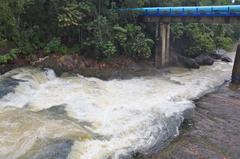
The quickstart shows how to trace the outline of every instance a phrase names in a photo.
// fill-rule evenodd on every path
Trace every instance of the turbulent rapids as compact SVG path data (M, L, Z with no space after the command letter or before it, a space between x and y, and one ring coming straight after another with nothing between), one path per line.
M164 146L169 140L178 135L178 130L184 118L184 112L189 109L193 109L194 105L193 100L222 84L225 80L230 78L232 64L228 64L220 62L216 62L213 66L205 66L198 70L191 70L175 68L170 68L167 72L160 75L150 76L146 76L124 80L115 80L105 81L94 78L88 78L78 75L74 76L56 77L53 71L48 69L44 70L25 68L16 69L0 76L0 159L41 159L45 158L58 159L82 159L131 158L132 155L138 152L147 155Z

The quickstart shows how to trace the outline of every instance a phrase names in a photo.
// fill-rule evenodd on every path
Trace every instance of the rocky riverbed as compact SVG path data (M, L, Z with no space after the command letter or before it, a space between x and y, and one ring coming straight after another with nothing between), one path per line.
M219 89L215 92L207 95L195 101L197 106L193 112L183 123L180 136L176 138L173 142L159 153L147 158L156 159L239 159L240 157L240 101L240 89L235 86L225 85Z

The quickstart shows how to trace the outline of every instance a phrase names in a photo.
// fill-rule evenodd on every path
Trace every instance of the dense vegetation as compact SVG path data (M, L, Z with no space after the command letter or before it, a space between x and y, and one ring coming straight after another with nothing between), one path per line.
M110 9L120 7L162 6L175 5L198 5L221 4L229 4L230 2L226 0L202 0L198 1L194 0L139 0L135 1L131 0L0 0L0 63L7 63L19 56L26 56L30 54L35 54L40 53L47 54L56 53L63 54L78 53L84 56L99 59L110 59L115 56L124 55L139 59L152 57L152 49L154 45L154 31L153 27L146 27L146 24L141 24L136 21L136 17L129 15L120 15L111 11ZM215 25L193 24L184 24L181 23L172 25L172 38L173 46L179 47L182 53L191 56L195 56L202 53L211 53L214 49L219 48L229 49L235 40L239 38L240 29L236 26L230 25Z

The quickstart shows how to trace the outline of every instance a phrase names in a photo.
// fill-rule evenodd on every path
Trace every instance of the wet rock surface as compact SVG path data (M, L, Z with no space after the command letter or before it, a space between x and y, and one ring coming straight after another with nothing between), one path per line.
M200 65L213 65L214 61L215 60L211 57L207 55L202 55L204 54L200 55L199 56L195 58L196 62Z
M226 55L223 55L221 59L223 62L232 62L232 59Z
M9 93L14 92L16 87L17 86L19 82L24 82L24 81L16 79L8 78L1 80L0 78L0 98L1 98Z
M167 147L157 154L146 158L151 159L239 159L240 157L240 102L240 89L234 90L229 89L229 87L225 86L214 93L209 94L206 96L196 101L197 106L194 112L187 118L183 124L180 137L178 137L171 143Z
M184 66L188 68L199 69L200 67L200 66L196 61L195 59L194 61L194 59L182 56L178 56L178 61L184 65Z
M30 153L28 153L24 156L19 159L67 159L69 153L70 153L72 145L73 145L73 141L71 140L61 139L63 140L49 141L48 140L38 141L38 145L36 145ZM42 144L39 144L40 143Z

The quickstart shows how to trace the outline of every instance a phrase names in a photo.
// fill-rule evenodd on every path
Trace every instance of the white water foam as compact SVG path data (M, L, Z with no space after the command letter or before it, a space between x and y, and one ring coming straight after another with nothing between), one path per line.
M170 73L160 76L152 76L137 78L126 80L117 80L105 81L94 78L88 78L81 76L74 77L56 78L52 70L47 70L42 72L37 70L25 69L16 70L11 77L20 80L24 80L24 82L20 82L15 91L7 95L0 99L0 110L10 106L20 108L26 108L35 112L50 108L57 105L66 105L66 109L68 116L78 120L78 121L91 123L91 125L85 127L100 136L84 141L76 140L68 157L70 159L102 159L110 157L115 159L126 157L136 152L147 154L157 146L164 144L167 140L178 134L178 129L183 120L183 113L185 110L195 108L191 100L197 98L207 92L222 84L225 80L230 78L232 64L228 64L220 62L216 62L213 66L205 66L198 70L192 70L172 68Z

